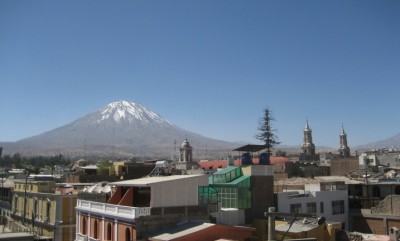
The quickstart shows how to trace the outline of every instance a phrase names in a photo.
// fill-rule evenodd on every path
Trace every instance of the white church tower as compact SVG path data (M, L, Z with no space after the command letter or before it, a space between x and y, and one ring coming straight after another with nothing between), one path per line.
M192 162L192 152L193 148L190 145L186 137L185 139L181 145L180 150L179 162Z

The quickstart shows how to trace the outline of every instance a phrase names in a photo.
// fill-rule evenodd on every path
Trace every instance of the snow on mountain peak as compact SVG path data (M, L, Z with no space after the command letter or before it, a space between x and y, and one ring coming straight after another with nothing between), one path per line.
M113 102L107 105L107 106L100 110L101 116L100 120L96 121L99 122L113 118L112 119L118 123L123 120L127 120L130 122L137 120L146 123L155 122L159 124L163 124L172 125L169 122L157 114L151 111L144 106L140 104L132 102L129 102L125 100L122 100L117 102Z

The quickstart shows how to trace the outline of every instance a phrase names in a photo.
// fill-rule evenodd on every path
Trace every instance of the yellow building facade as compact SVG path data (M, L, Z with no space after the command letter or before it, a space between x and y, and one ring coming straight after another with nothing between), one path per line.
M16 180L12 198L12 218L17 221L20 221L26 227L37 235L52 238L57 241L73 241L75 237L75 219L76 221L75 209L77 197L76 193L72 187L61 185L57 185L54 181L27 180Z

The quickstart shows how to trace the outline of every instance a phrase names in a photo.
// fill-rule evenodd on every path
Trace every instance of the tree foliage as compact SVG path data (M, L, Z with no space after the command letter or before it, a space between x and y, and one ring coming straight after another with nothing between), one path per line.
M279 157L286 157L287 155L286 151L279 150L277 151L276 151L275 155Z
M55 165L59 165L63 166L67 165L71 163L71 161L65 158L60 154L52 156L42 156L24 157L17 153L11 156L6 155L0 159L0 168L8 169L17 168L22 168L31 170L31 173L39 173L40 168L47 167L52 169Z
M109 162L111 161L105 160L101 160L98 165L98 169L97 171L98 175L100 175L104 176L109 175L109 170L111 165L113 165Z
M265 145L267 150L268 155L271 156L271 149L276 145L280 143L275 133L277 130L273 128L272 123L275 120L272 115L271 111L267 108L264 111L264 115L259 121L259 125L258 129L260 132L254 137L264 142Z

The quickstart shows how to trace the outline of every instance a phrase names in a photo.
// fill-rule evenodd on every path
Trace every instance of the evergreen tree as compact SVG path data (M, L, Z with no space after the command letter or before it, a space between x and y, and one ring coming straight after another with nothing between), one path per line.
M110 162L111 161L105 160L101 160L99 164L98 165L98 171L97 169L98 175L104 176L108 176L109 174L109 170L112 165Z
M259 121L259 125L258 130L261 132L254 137L262 141L263 141L266 147L268 156L271 156L271 149L276 145L280 143L277 136L275 135L276 129L273 129L272 124L273 120L274 122L275 120L272 115L270 110L267 107L264 111L264 115Z

